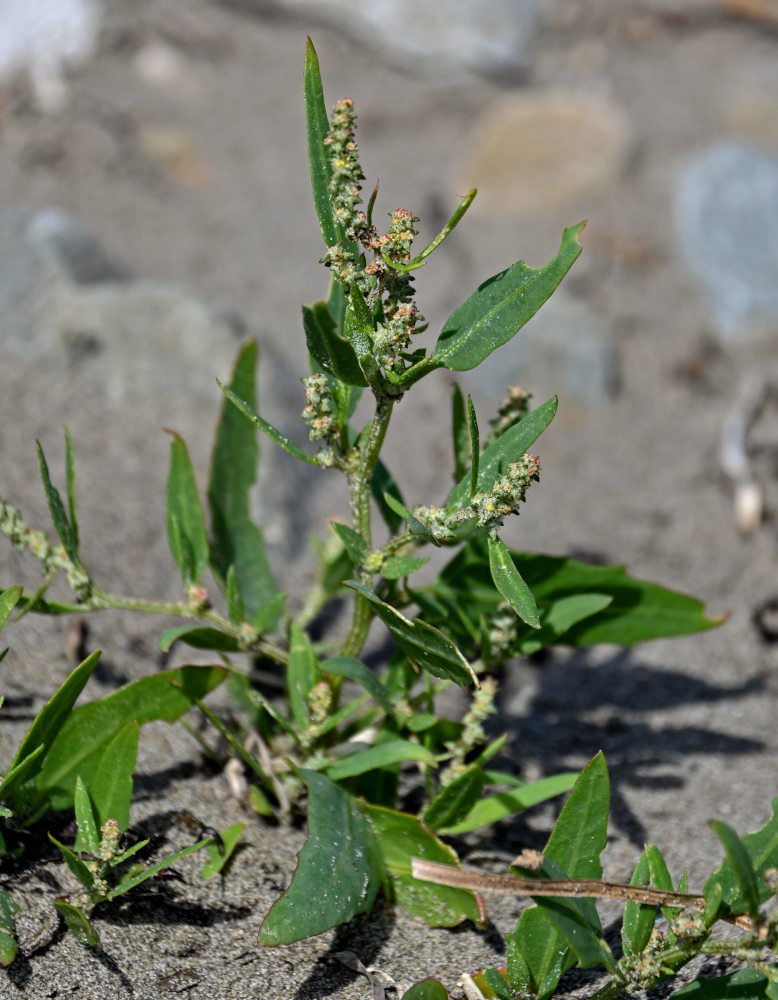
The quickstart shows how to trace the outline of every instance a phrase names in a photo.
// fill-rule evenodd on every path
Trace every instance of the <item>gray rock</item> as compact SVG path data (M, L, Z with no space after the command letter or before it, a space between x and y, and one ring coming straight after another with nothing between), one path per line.
M554 394L569 398L586 405L598 404L612 397L618 388L619 376L619 362L617 349L603 322L595 312L582 301L572 298L560 288L512 341L499 349L477 368L466 374L479 396L495 401L503 398L509 386L520 383L534 394L535 405Z
M185 289L154 281L133 278L95 239L66 214L55 209L42 210L14 208L0 212L0 345L48 370L61 370L98 388L117 405L172 392L214 400L214 374L228 375L242 332L239 322L197 299Z
M327 17L362 38L378 51L387 52L418 71L439 75L463 66L491 73L513 71L521 64L534 35L540 0L478 0L447 0L435 3L420 3L416 0L372 0L368 3L355 4L349 0L277 0L278 5L286 9L308 12Z
M678 177L675 208L678 238L686 263L703 284L717 331L725 342L750 341L765 330L765 322L773 327L778 316L778 161L748 146L722 142L700 155L688 165Z

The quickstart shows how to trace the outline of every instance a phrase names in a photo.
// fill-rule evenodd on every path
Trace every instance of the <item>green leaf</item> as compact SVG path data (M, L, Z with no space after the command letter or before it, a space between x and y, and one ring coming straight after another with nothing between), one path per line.
M187 586L198 581L208 563L209 549L203 513L198 494L194 472L185 442L175 431L168 431L172 435L169 470L166 488L166 499L169 543L171 551L181 571L183 582Z
M94 947L99 944L100 938L98 933L85 913L77 907L63 899L54 899L53 904L63 918L67 926L82 943Z
M107 894L107 900L112 900L124 894L155 875L159 872L192 853L201 849L212 842L208 839L203 839L162 859L129 877L124 879Z
M238 577L234 565L230 564L226 572L224 592L227 604L228 617L232 623L238 624L244 620L245 612Z
M368 692L387 715L392 716L394 712L394 705L388 691L368 666L356 658L345 656L338 656L327 659L321 664L321 671L348 678L357 682Z
M611 603L601 611L574 624L564 633L554 638L540 630L520 629L512 651L519 653L527 639L537 642L542 639L573 646L586 646L601 642L611 642L628 646L644 640L703 631L721 624L723 619L706 618L702 604L695 599L627 575L623 567L594 565L567 558L511 551L511 558L535 598L541 618L557 602L569 597L596 593L612 597ZM471 539L443 570L437 581L412 593L426 619L435 624L445 622L448 634L468 648L473 636L479 634L481 617L489 618L496 610L500 599L495 592L490 570L486 543L481 537Z
M14 961L18 950L18 946L15 937L15 914L19 911L20 907L7 888L2 888L0 892L0 966L6 967Z
M432 752L418 743L399 739L392 739L341 758L327 767L327 773L331 780L339 781L406 761L414 760L422 762L430 766L436 766L436 758Z
M411 858L416 857L458 866L458 860L453 850L437 838L417 817L391 809L362 802L362 807L371 824L388 873L395 901L412 915L421 918L431 926L455 926L467 918L481 928L485 925L484 916L476 896L468 890L436 885L415 879L411 873Z
M454 826L468 815L479 798L484 785L484 773L481 767L471 764L455 779L441 788L422 814L423 822L433 830L442 831Z
M95 879L93 874L87 864L71 849L67 847L56 839L49 833L48 837L51 842L55 844L61 852L68 867L81 884L90 889L94 884Z
M599 857L606 843L609 802L609 778L603 754L599 752L580 774L557 820L543 852L546 866L564 871L569 878L599 878L602 873ZM509 941L509 962L512 949L516 949L530 971L535 992L540 1000L544 1000L553 993L562 974L572 964L568 952L568 941L553 924L544 910L539 905L522 914ZM591 928L602 934L592 901L580 900L576 902L592 905L583 908Z
M80 776L77 775L74 792L74 805L78 834L75 849L79 851L85 851L96 857L100 849L101 841L101 836L90 796Z
M455 383L453 387L452 400L452 430L454 461L454 481L458 482L464 478L467 470L470 453L467 413L464 397L459 385Z
M136 764L139 739L139 724L133 720L119 730L104 750L96 769L96 775L90 787L91 798L97 815L97 822L100 829L108 819L114 819L123 833L128 828L130 808L133 791L133 776Z
M654 927L657 906L642 904L632 901L627 901L624 907L624 911L621 937L624 953L630 956L638 955L646 947ZM650 870L647 854L645 849L639 859L630 882L631 886L648 886L650 882Z
M477 193L477 189L471 189L462 201L444 227L430 243L415 257L409 262L404 264L393 261L382 252L382 256L386 264L394 270L401 272L408 272L423 266L427 258L443 241L453 230L465 214Z
M679 989L673 995L674 999L680 997L684 1000L765 1000L768 996L767 989L770 981L764 974L755 969L746 968L711 979L699 977Z
M733 829L722 821L712 820L710 825L725 848L726 857L751 920L755 922L759 919L760 895L757 874L754 869L748 849Z
M74 564L80 565L77 552L77 538L73 528L69 522L59 493L52 483L50 478L48 466L40 443L36 441L40 471L49 509L53 524L67 555Z
M651 877L651 881L656 888L666 892L673 892L675 888L664 858L657 846L653 844L647 844L645 850ZM669 906L662 906L661 911L667 921L671 922L682 912L682 908Z
M181 625L166 629L160 636L158 640L158 646L161 651L168 652L175 641L181 641L194 648L220 651L225 652L235 652L240 650L240 646L236 638L226 634L216 629L194 625Z
M614 958L602 936L602 931L598 934L592 927L586 917L579 908L582 901L551 897L536 897L535 901L556 931L564 938L573 952L581 968L593 968L602 963L612 973L616 972Z
M387 494L403 508L402 495L399 488L391 474L382 461L378 458L371 482L371 493L387 526L392 534L396 533L405 516L389 505L385 497Z
M346 311L344 323L344 333L355 353L361 369L368 381L376 374L378 367L372 352L372 345L373 323L370 310L359 287L353 281L349 288L350 303Z
M72 672L38 713L21 742L7 774L0 784L0 801L8 799L25 782L34 778L49 759L49 754L63 727L67 725L75 703L97 664L101 652L97 651L88 657ZM24 763L24 768L16 769ZM35 754L34 761L29 760Z
M305 105L307 146L314 203L325 243L329 248L343 239L342 229L335 221L328 186L332 175L331 158L324 142L329 132L329 127L317 54L309 36L306 43L303 85Z
M307 730L310 724L308 697L312 687L322 679L316 655L308 637L297 625L292 625L290 635L289 660L286 673L287 691L291 713L299 730Z
M741 839L750 859L752 867L756 872L778 867L778 796L772 801L772 815L766 824L757 831L747 834ZM727 856L718 870L709 877L704 888L705 898L709 898L714 883L718 883L721 888L723 902L727 908L727 912L735 914L747 912L748 904L738 880L731 859ZM760 880L757 886L760 903L765 901L770 895L768 887Z
M225 580L231 566L237 579L245 613L250 617L278 596L260 528L250 519L250 491L255 481L259 452L256 429L244 419L232 403L224 399L210 464L208 490L208 501L212 531L211 564L218 578ZM232 373L229 389L253 409L256 405L255 394L257 347L255 341L249 341L241 348Z
M426 557L398 556L390 556L384 562L381 569L381 575L386 579L399 579L408 576L424 565L430 560Z
M564 230L559 253L544 267L535 270L520 261L484 282L449 318L444 325L431 359L452 370L462 371L474 368L499 347L512 338L549 298L580 253L582 248L576 239L585 224L581 223Z
M361 535L352 528L346 524L338 521L330 521L331 526L342 542L351 560L354 564L358 564L363 561L368 551L367 546Z
M541 627L539 631L530 634L518 644L522 655L527 655L560 640L577 623L603 610L613 602L612 596L605 594L593 594L581 593L558 599L547 606L540 615Z
M440 544L426 525L413 515L397 497L387 492L384 496L385 503L400 517L400 524L402 519L406 520L409 529L413 534L421 537L430 542L438 548Z
M454 835L468 832L494 823L508 816L533 806L570 790L578 776L576 772L566 772L525 784L514 790L492 794L478 800L470 811L461 821L439 830L447 835Z
M0 591L0 631L3 628L11 612L22 596L23 590L22 586L13 586Z
M96 769L108 744L128 722L136 721L139 725L156 720L174 722L196 702L221 683L227 675L227 668L186 666L140 678L102 699L79 707L70 712L47 753L36 781L35 799L37 803L48 801L52 809L65 809L71 806L76 775L80 774L89 790L96 777Z
M260 929L259 942L261 946L286 944L321 933L370 909L386 877L378 845L366 818L353 798L323 774L301 769L299 773L308 788L308 837L300 854L291 884L266 916Z
M440 631L418 618L410 621L394 608L382 601L368 588L353 580L346 581L346 585L362 594L369 600L399 646L414 663L434 676L448 678L463 687L471 683L478 685L478 681L470 666L454 643Z
M532 628L540 629L540 621L534 596L516 567L505 544L498 536L489 534L488 539L489 562L492 578L497 590L524 622Z
M221 850L216 842L210 843L207 847L208 860L201 870L201 879L206 881L224 870L228 865L235 855L245 824L239 822L220 832Z
M278 430L258 415L250 405L229 388L217 380L219 387L232 404L278 445L289 454L302 461L311 464L318 465L316 458L309 455L291 441Z
M508 429L488 445L480 456L478 472L477 491L488 492L510 464L516 462L528 449L551 422L556 412L558 404L557 397L553 397L532 411L519 422ZM452 511L467 505L470 500L472 486L470 473L466 473L459 481L446 502L446 509Z
M361 369L353 346L349 341L337 333L335 322L325 302L320 301L311 306L302 306L303 324L308 350L323 372L350 386L364 387L368 384Z
M503 972L493 967L486 967L479 976L473 978L476 980L482 978L494 997L498 998L498 1000L512 1000L513 995L507 981L507 969Z
M470 499L472 500L478 490L478 481L480 457L480 438L477 420L474 406L470 395L468 395L467 400L468 421L470 441L470 452L472 457L472 461L470 473L471 478L470 491Z
M402 1000L448 1000L448 993L443 985L436 979L428 978L415 984L403 994Z

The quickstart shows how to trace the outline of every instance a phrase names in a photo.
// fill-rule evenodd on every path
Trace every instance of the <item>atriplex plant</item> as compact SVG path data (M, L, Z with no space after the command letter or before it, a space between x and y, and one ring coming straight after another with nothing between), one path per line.
M411 254L417 218L404 209L393 212L386 235L372 221L377 189L362 210L353 103L340 100L328 121L316 54L309 40L304 75L308 148L313 192L331 280L327 299L302 308L310 372L305 378L305 419L319 451L310 455L255 412L255 344L242 348L225 395L208 481L208 528L185 443L173 434L167 490L168 539L187 593L182 604L115 596L97 585L79 557L72 444L66 437L67 505L61 501L40 451L41 472L59 547L29 529L9 504L0 506L0 525L16 545L34 551L47 578L40 592L21 601L24 608L52 614L119 608L169 614L187 620L160 637L163 650L176 641L220 652L233 696L248 718L244 732L227 726L197 697L196 702L251 773L250 802L262 815L284 814L307 796L308 837L291 884L262 922L260 944L281 944L316 934L370 909L380 890L431 924L449 926L468 918L482 926L486 916L480 898L460 883L440 884L413 877L412 858L457 866L456 854L439 837L478 829L575 786L545 851L542 874L558 879L598 878L608 807L607 771L600 756L579 776L564 774L526 784L510 771L491 768L506 739L487 741L482 724L495 705L495 670L501 663L552 644L632 643L714 627L698 600L628 577L622 569L509 550L498 535L505 516L516 514L540 466L528 450L556 414L555 397L530 411L528 393L515 387L500 407L482 444L473 402L453 387L454 487L440 506L408 506L380 455L395 403L437 368L467 372L512 338L549 297L578 256L580 224L565 230L558 255L538 270L519 262L484 282L446 321L431 353L413 341L427 327L414 301L412 276L460 221L476 192L470 192L439 235L420 254ZM627 965L617 964L604 943L593 902L545 899L521 917L509 954L510 987L502 979L496 989L548 997L569 964L605 961L619 990L644 985L706 947L707 928L717 917L746 914L753 929L739 953L753 957L775 941L775 922L761 923L756 909L769 890L757 873L742 892L749 857L759 872L778 863L778 814L757 837L759 851L729 833L722 837L729 857L706 893L704 923L683 936L676 918L677 894L660 898L675 924L666 938L651 935L656 904L627 903ZM292 611L274 579L260 529L249 517L249 496L258 465L257 428L296 459L345 474L351 496L350 523L334 522L328 540L313 545L321 567L316 585ZM363 659L369 626L377 617L394 639L395 651L379 675ZM452 684L474 689L471 706L460 722L440 717L435 696ZM427 560L416 553L426 545L458 549L433 582L414 587L409 579ZM237 653L249 654L264 673L282 671L286 695L282 704L232 660ZM637 866L634 883L673 891L659 852L650 847ZM345 638L311 638L331 619L324 612L348 597L352 617ZM423 803L418 813L398 811L409 784L399 779L409 761L421 773ZM78 597L71 605L47 599L44 590L61 569ZM373 415L361 430L350 423L364 389L372 396ZM76 793L77 764L70 768L56 807L70 806ZM210 569L227 610L216 611L202 579ZM376 509L385 523L380 537L372 522ZM138 704L138 726L148 718Z

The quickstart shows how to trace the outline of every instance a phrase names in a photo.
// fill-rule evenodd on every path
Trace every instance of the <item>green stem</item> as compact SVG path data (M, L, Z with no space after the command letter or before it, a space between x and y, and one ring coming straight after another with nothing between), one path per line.
M351 503L355 530L361 535L368 549L372 548L371 514L370 505L372 479L393 410L394 401L391 397L376 395L376 410L366 440L360 450L360 458L354 474L350 479ZM357 594L355 598L352 624L341 651L341 655L358 656L364 644L373 614L370 604L363 595ZM372 576L362 569L358 574L360 581L369 587Z
M117 597L94 586L89 599L82 604L72 605L69 609L76 613L80 613L110 609L134 611L171 616L198 621L211 625L241 642L245 642L246 634L239 624L234 623L227 618L210 608L205 609L192 603L158 601L131 597ZM245 650L259 653L267 658L284 665L288 664L288 653L274 643L266 639L256 639L246 645Z

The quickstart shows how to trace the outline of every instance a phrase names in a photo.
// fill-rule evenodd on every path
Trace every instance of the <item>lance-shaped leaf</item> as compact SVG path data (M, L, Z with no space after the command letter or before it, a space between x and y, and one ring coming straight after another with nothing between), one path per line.
M355 581L346 581L346 585L362 594L370 601L378 615L390 631L398 645L413 663L435 676L450 679L463 687L471 683L478 687L478 680L467 661L453 642L442 632L418 618L411 621L390 605L382 601L370 589Z
M0 591L0 631L3 628L12 610L21 598L23 590L22 586L13 586Z
M54 907L58 910L71 932L83 943L93 947L97 946L100 940L99 934L83 911L76 906L63 899L55 898L53 902ZM63 846L58 844L61 850Z
M77 530L69 521L59 493L51 480L47 463L40 443L36 441L40 472L49 509L53 524L68 557L74 564L79 565L77 550L78 546Z
M324 372L351 386L364 387L367 382L358 362L356 353L350 342L337 333L335 323L325 302L318 302L311 306L303 306L303 325L309 352Z
M765 825L756 831L745 835L740 840L748 855L752 870L759 873L771 868L778 868L778 796L772 801L772 815ZM742 871L739 877L729 851L720 868L707 880L704 890L706 901L711 895L715 884L720 885L722 902L727 908L726 912L737 914L748 912L750 891L745 892L741 883L743 876ZM763 902L770 896L770 891L762 879L757 879L757 891L759 902Z
M424 980L415 984L403 994L402 1000L449 1000L449 996L447 991L443 985L437 980L430 978Z
M72 672L38 713L19 746L7 774L0 784L0 801L11 798L22 784L32 779L40 771L45 759L71 715L75 703L98 663L100 652L96 650Z
M393 556L386 559L381 568L381 575L386 579L399 579L408 576L426 564L430 560L426 557L398 556Z
M673 997L683 1000L736 1000L772 1000L772 995L769 991L770 979L757 969L745 968L715 978L701 977L695 979L674 992Z
M172 627L163 632L158 639L158 646L161 651L168 652L175 641L180 641L194 648L216 650L223 652L239 652L240 646L236 638L213 628L194 625L181 625Z
M484 787L484 773L482 767L472 763L455 779L440 789L425 810L422 817L425 824L433 830L442 831L455 825L467 816L478 800Z
M347 524L336 521L331 521L331 526L342 542L352 562L355 564L361 563L369 551L361 535Z
M457 483L464 478L466 472L470 454L467 413L464 397L459 385L455 383L453 388L452 399L452 430L454 461L454 479Z
M550 423L556 413L558 402L557 397L552 397L498 437L482 452L478 465L477 491L488 492L510 464L516 462L527 450ZM447 509L453 510L469 504L472 486L470 473L466 473L460 480L450 495L446 503Z
M15 936L15 915L20 910L20 905L5 887L0 892L0 966L6 967L12 963L16 956L18 948Z
M308 837L300 854L290 886L273 906L261 925L258 944L262 946L286 944L321 933L370 909L386 876L379 848L368 822L356 801L346 792L324 775L310 770L300 770L299 774L308 787Z
M133 789L133 776L136 764L140 729L139 724L134 720L122 727L106 747L97 765L95 777L90 788L90 794L96 814L97 824L100 829L109 818L117 821L120 831L125 831L129 825L129 818Z
M456 866L459 860L453 850L441 841L415 816L362 801L361 805L374 831L389 878L395 901L413 915L424 920L431 926L454 926L469 918L479 927L485 926L485 915L478 899L471 891L423 882L413 877L411 870L411 860L415 857Z
M638 955L646 947L654 927L656 912L656 906L643 904L633 901L629 901L625 903L621 936L624 953L631 956ZM639 859L630 882L631 886L648 886L650 881L650 869L647 854L645 849Z
M378 367L372 352L372 343L373 323L370 310L361 291L355 282L350 285L350 303L346 311L344 322L344 333L355 353L362 371L368 381L377 373Z
M439 826L440 832L449 835L465 833L491 824L570 790L578 776L575 772L565 772L524 784L507 791L499 792L479 798L465 817L449 826Z
M603 754L599 753L580 774L555 824L543 853L545 858L552 862L570 878L600 878L602 873L599 857L606 843L609 802L609 778ZM509 966L512 949L516 949L529 970L536 995L542 1000L553 993L562 974L574 962L568 951L568 940L554 926L545 912L538 906L523 913L514 932L509 939ZM593 901L579 900L585 905L584 914L597 934L602 934Z
M91 787L101 757L109 743L128 722L135 721L140 725L153 720L174 721L225 679L227 668L186 666L141 678L98 701L92 702L75 709L68 716L46 755L35 783L35 805L46 800L54 810L71 807L76 774L80 774L87 788Z
M318 464L316 458L309 455L291 441L276 428L257 414L254 408L230 389L217 380L220 389L235 407L257 426L280 447L295 458L310 464Z
M292 625L290 636L289 660L286 673L287 691L291 713L299 730L306 730L310 723L310 713L308 699L311 690L321 679L317 658L307 634L296 625Z
M343 656L337 656L325 660L321 665L321 671L353 680L360 684L384 710L387 715L393 715L394 707L390 693L368 666L361 661L353 657Z
M339 781L396 764L412 760L419 761L429 766L437 766L434 754L421 744L401 739L388 739L382 742L339 759L327 767L327 774L332 780Z
M520 261L484 282L446 321L430 360L453 370L462 371L474 368L499 347L511 339L538 310L554 291L582 250L577 238L585 223L581 223L564 230L559 253L545 267L534 269Z
M497 535L488 535L488 546L490 570L495 587L522 620L532 628L540 629L540 621L534 596L516 567L504 542Z
M324 98L318 58L312 40L307 37L304 70L304 90L307 146L314 203L324 241L329 248L343 239L342 230L335 221L328 185L332 175L331 157L324 142L329 132L329 125Z
M208 494L212 535L211 562L216 575L225 585L231 566L237 581L244 613L252 618L259 609L277 598L278 594L260 529L252 520L250 513L250 492L255 481L259 454L256 428L252 426L232 403L224 399L210 464ZM257 347L255 341L248 341L241 349L233 370L229 388L253 409L255 402Z
M209 548L203 513L198 494L194 472L185 442L175 431L168 431L172 435L169 470L166 488L166 499L169 546L181 572L185 586L197 582L208 564Z

